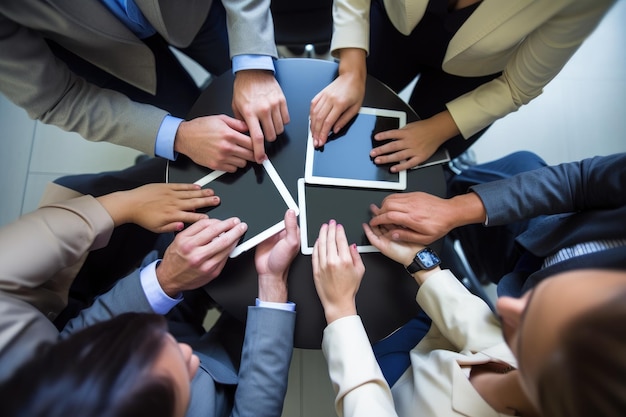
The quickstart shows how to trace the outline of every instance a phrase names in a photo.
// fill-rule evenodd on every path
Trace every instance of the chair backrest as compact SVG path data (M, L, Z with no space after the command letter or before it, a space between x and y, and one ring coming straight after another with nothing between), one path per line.
M317 47L329 47L331 38L333 22L332 17L332 0L271 0L271 7L274 23L276 44L291 47L303 47L307 45L313 45Z

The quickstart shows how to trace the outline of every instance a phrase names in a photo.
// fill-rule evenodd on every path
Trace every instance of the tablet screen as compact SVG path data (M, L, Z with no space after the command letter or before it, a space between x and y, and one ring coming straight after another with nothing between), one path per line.
M212 188L220 199L220 205L203 209L210 217L222 220L232 217L237 217L248 225L248 229L236 247L229 256L233 258L246 251L276 233L284 229L284 215L289 208L294 209L298 215L299 208L269 160L265 160L263 165L248 163L246 167L238 170L234 173L228 173L221 171L213 171L204 177L195 182L205 188Z
M406 113L399 111L363 107L354 119L336 135L332 134L325 145L315 150L313 140L309 129L305 167L305 182L315 184L402 190L406 189L406 171L395 173L388 171L392 164L376 165L369 154L372 149L385 143L373 140L373 136L377 133L402 127L406 124Z
M349 189L331 186L307 184L302 177L298 182L298 199L300 210L299 218L301 237L301 252L308 255L312 253L315 242L318 236L321 225L333 219L344 227L349 244L356 243L359 253L378 252L376 248L369 243L362 226L363 223L368 223L372 216L368 206L372 203L380 205L383 199L394 192L390 190L370 190L362 188Z

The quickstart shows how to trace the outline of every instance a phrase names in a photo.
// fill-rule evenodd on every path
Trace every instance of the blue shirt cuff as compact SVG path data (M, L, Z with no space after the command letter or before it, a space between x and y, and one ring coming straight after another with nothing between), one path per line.
M174 146L175 136L180 124L184 120L170 115L167 115L163 120L157 134L155 145L155 155L171 160L176 160L178 153L174 151Z
M258 307L271 308L282 310L291 311L295 311L295 303L291 302L284 303L280 303L265 301L259 300L261 299L256 298L256 306Z
M237 71L255 69L260 70L267 70L271 71L275 74L275 70L272 56L263 55L259 55L247 54L245 55L237 55L232 58L232 70L234 75Z
M158 281L156 273L156 267L161 260L156 260L148 265L140 271L140 281L144 292L150 305L155 313L163 315L166 314L183 299L182 294L178 294L176 298L169 297L162 289Z

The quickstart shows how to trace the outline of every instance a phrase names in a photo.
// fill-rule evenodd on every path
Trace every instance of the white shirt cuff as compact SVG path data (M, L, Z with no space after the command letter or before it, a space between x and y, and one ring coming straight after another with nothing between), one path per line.
M256 306L258 307L271 308L289 311L295 311L295 303L291 302L284 303L280 303L265 301L259 300L261 299L256 298Z
M156 273L156 267L161 260L156 260L148 265L140 271L140 280L144 293L146 296L150 305L155 313L163 315L166 314L183 299L182 294L179 293L176 298L172 298L165 293L159 284Z

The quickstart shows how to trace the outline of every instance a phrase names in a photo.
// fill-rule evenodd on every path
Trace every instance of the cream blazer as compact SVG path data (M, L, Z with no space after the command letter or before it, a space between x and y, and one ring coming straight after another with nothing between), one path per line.
M498 119L512 112L541 94L544 86L554 78L600 21L615 0L483 0L451 40L445 55L442 67L445 72L461 76L482 76L503 71L501 76L448 103L447 107L465 139L486 127ZM359 48L369 51L369 22L370 0L335 0L333 8L334 29L331 50L336 57L338 50L344 48ZM383 0L389 18L398 31L406 35L410 34L422 18L429 0Z
M431 318L433 323L427 334L410 353L411 365L390 390L377 363L359 316L345 317L330 324L324 331L322 349L328 363L330 377L337 396L335 402L336 410L339 416L354 417L373 416L379 417L390 416L414 417L471 416L482 417L503 416L488 405L473 387L462 367L494 361L517 367L517 362L503 339L499 324L488 306L479 298L471 294L450 271L444 270L430 278L420 287L416 298L418 303Z

